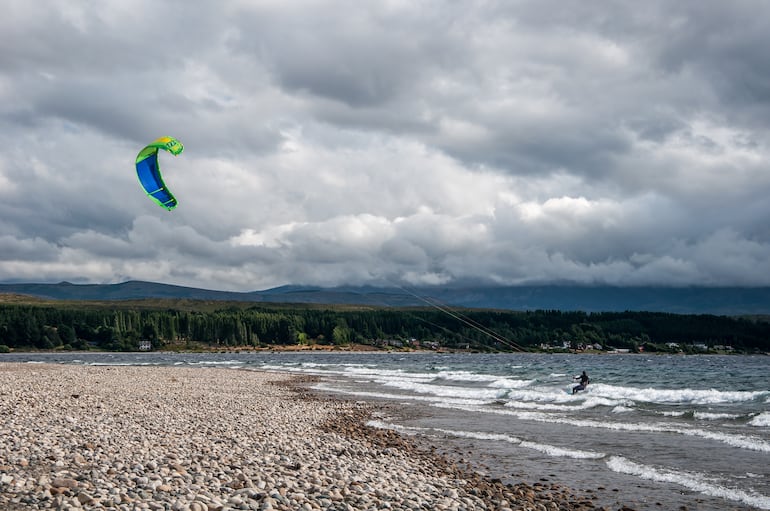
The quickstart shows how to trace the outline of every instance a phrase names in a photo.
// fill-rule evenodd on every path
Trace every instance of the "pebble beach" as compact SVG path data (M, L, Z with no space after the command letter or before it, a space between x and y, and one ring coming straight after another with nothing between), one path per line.
M144 366L82 366L0 363L0 510L89 509L204 511L239 510L529 510L538 511L606 509L595 506L591 498L556 484L505 484L486 477L466 463L408 437L366 426L366 421L380 413L377 404L341 400L315 395L305 390L299 377L281 373L223 369Z

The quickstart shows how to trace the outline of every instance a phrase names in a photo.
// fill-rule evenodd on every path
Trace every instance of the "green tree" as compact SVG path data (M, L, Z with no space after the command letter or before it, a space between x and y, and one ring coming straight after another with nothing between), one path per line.
M156 345L159 337L158 335L158 331L156 327L153 323L146 323L143 327L141 332L140 339L144 341L149 341Z
M348 326L345 320L341 318L338 321L332 332L332 337L334 345L346 345L350 343L351 335L351 330Z
M77 338L75 334L75 330L69 325L60 324L57 329L60 339L63 344L68 344L71 346L75 346L77 343Z

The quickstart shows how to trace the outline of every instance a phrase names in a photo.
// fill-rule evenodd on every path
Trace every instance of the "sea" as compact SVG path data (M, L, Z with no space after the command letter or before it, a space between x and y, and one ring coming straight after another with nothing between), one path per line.
M468 463L487 476L509 483L563 484L594 499L595 505L615 509L625 505L637 510L770 510L770 356L710 355L580 354L507 354L404 352L94 353L62 353L0 354L0 361L94 365L160 365L286 372L319 377L311 385L315 391L358 401L373 401L386 404L369 423L372 427L391 429L437 446L439 451ZM573 394L574 378L585 370L591 381L585 391Z

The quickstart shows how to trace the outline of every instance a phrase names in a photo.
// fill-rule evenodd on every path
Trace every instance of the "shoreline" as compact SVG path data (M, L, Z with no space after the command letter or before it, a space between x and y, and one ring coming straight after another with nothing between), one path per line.
M123 354L127 353L140 354L162 353L185 354L245 354L284 353L350 353L373 354L473 354L517 353L513 351L484 351L446 348L435 349L417 348L379 348L361 344L345 345L336 345L314 344L312 345L276 345L268 347L230 347L218 348L212 347L197 349L171 349L123 351L46 349L11 349L6 352L0 352L0 355L5 354L19 355L24 354L47 354L72 353L95 354L110 353ZM615 350L611 351L603 350L578 350L572 349L563 351L551 350L538 350L518 352L536 355L556 355L560 354L577 355L629 355L652 356L770 356L770 352L761 352L749 353L737 351L713 351L693 353L681 352L644 352Z
M364 424L380 408L376 404L350 401L315 393L305 387L308 380L288 373L156 366L75 366L2 362L0 370L0 507L13 511L32 509L168 509L187 511L242 509L480 509L597 510L589 496L577 495L563 484L505 485L437 453L436 448L388 430L378 430Z
M393 412L400 413L404 411L399 405L387 402L367 401L354 414L338 417L325 424L324 428L344 433L347 437L384 448L405 451L409 457L421 458L438 472L458 482L468 494L479 497L486 506L481 509L500 510L513 509L595 511L607 511L607 507L599 507L593 501L597 496L581 493L561 483L504 483L501 479L485 475L482 467L459 452L447 449L430 440L399 433L393 430L374 427L367 424L376 415ZM300 399L343 401L353 403L354 401L325 392L308 389L307 385L321 379L314 376L303 376L281 384L300 392ZM633 511L631 507L622 506L620 511Z

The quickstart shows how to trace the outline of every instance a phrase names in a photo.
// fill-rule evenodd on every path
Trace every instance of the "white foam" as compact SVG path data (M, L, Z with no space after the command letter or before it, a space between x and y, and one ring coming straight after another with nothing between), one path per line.
M465 371L457 370L455 371L441 371L431 376L447 380L465 382L493 382L503 377L487 374L482 374Z
M449 370L445 368L437 372L409 372L402 369L385 369L375 365L355 364L341 365L306 362L299 368L292 368L285 365L267 366L263 368L324 375L343 375L351 377L369 377L374 382L412 392L442 396L452 395L459 392L466 398L477 397L487 399L507 398L511 402L535 402L565 405L589 399L605 399L586 403L579 408L590 408L596 406L614 407L629 402L663 404L722 404L748 401L770 394L766 391L722 391L714 389L664 389L618 386L598 383L590 385L587 392L573 395L562 386L534 385L537 380L516 378L461 370ZM475 386L456 385L463 382L478 383L488 383L488 387L508 391L507 395L479 392ZM561 378L564 373L550 373L549 378ZM453 385L440 385L443 379ZM542 407L556 412L556 407ZM561 408L564 412L570 408Z
M476 387L448 386L426 383L408 379L397 379L380 379L376 381L383 386L420 394L425 394L440 397L474 399L481 400L485 402L491 402L501 397L499 390L486 387Z
M480 406L469 406L444 402L433 404L440 407L453 408L473 412L491 413L501 415L511 415L521 419L541 422L558 423L581 427L587 427L620 431L647 432L664 432L704 438L717 441L731 446L753 451L770 452L770 443L757 437L742 435L714 432L701 429L693 429L682 427L676 424L662 423L643 423L605 422L588 419L574 419L554 414L535 411L517 411L504 408L487 408Z
M362 376L365 375L374 378L393 378L426 381L430 381L436 378L436 373L416 373L406 372L400 369L384 369L375 367L361 366L349 366L344 369L343 374L358 376Z
M673 432L675 432L689 436L695 436L709 439L721 442L734 447L761 452L770 452L770 443L755 437L743 435L732 434L715 432L698 429L678 429Z
M505 403L506 407L517 409L528 410L555 411L568 411L577 409L577 406L573 405L547 404L549 403L542 404L535 402L510 401Z
M751 419L748 423L750 426L759 427L770 427L770 412L765 411L757 415Z
M207 360L205 361L195 362L191 362L190 365L207 366L223 366L242 365L244 361L236 360L225 360L219 361ZM140 364L134 364L137 365L142 365Z
M658 389L650 387L646 388L627 387L602 384L592 384L590 387L593 394L613 399L628 399L638 402L645 402L659 404L696 404L701 405L722 404L751 401L767 395L769 391L722 391L714 389L693 389L689 388L679 389Z
M488 385L493 388L510 389L516 389L526 387L531 385L535 380L523 380L507 378L497 378Z
M572 394L561 387L531 387L519 389L510 389L507 397L512 403L519 402L556 403L558 404L575 403L586 399L589 394Z
M618 405L611 410L611 412L617 414L628 413L634 411L634 409L633 408L621 405Z
M160 364L145 364L126 362L92 362L85 365L97 367L105 366L114 367L128 367L139 366L156 365Z
M505 406L511 408L518 409L533 410L557 412L560 411L566 412L580 410L584 410L600 406L613 407L632 404L631 402L627 402L590 397L581 396L579 399L573 398L568 398L564 400L565 404L542 403L535 401L510 401L506 402Z
M721 413L699 412L694 412L693 416L695 419L706 420L713 420L736 419L742 416L739 414Z
M632 475L652 481L676 484L705 495L743 503L761 509L770 509L770 497L751 491L745 491L720 485L713 481L709 481L706 475L662 468L658 468L636 463L619 456L612 456L607 461L607 465L610 470L620 473Z
M423 428L417 428L404 426L386 422L379 420L370 420L366 422L366 426L372 427L378 429L383 429L396 431L403 434L414 435L418 434Z
M683 416L688 412L684 411L660 411L662 412L657 412L664 416L675 417L679 417Z
M518 445L522 447L540 452L553 457L565 457L579 459L599 459L605 457L605 454L591 451L568 449L556 446L523 440L513 436L505 434L450 430L439 428L427 428L411 427L388 423L381 421L373 420L366 423L367 425L381 429L389 429L404 433L411 434L421 433L423 434L440 433L457 437L480 440L505 442Z
M407 395L353 390L328 386L321 383L309 387L314 390L337 393L364 398L395 400L406 402L413 401L428 403L434 405L442 404L450 408L461 407L472 407L476 406L480 407L488 402L475 399L453 398L430 396Z
M605 454L597 452L581 450L567 449L550 445L526 441L522 441L520 446L538 451L553 457L566 457L580 459L599 459L605 457Z
M346 376L345 370L340 369L329 369L336 366L331 366L323 364L288 364L284 365L264 364L258 367L258 370L308 374L322 376Z

